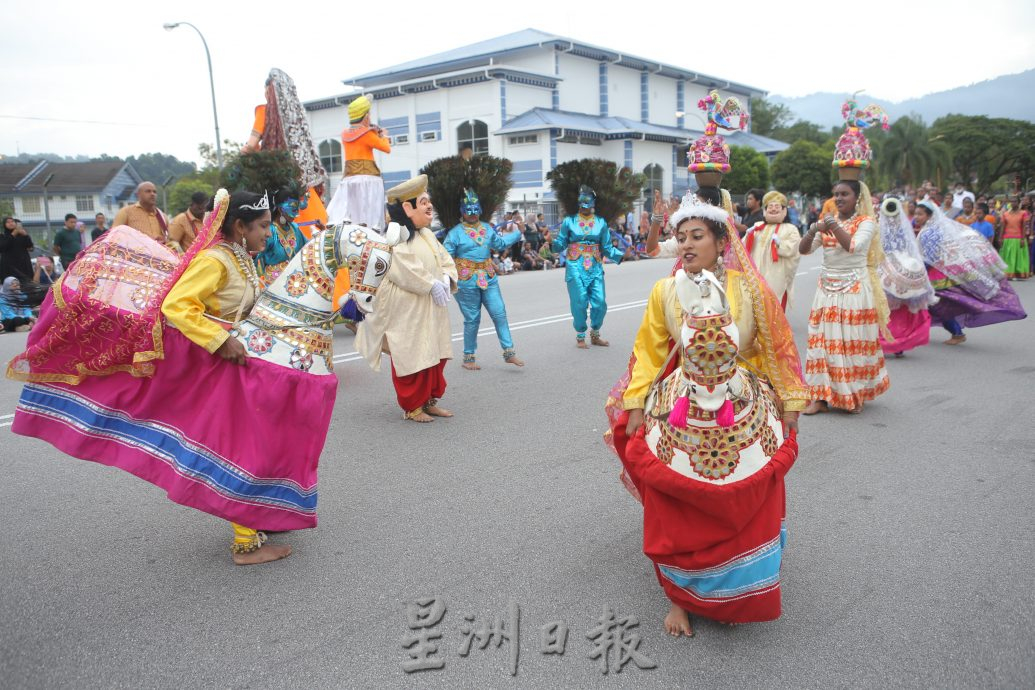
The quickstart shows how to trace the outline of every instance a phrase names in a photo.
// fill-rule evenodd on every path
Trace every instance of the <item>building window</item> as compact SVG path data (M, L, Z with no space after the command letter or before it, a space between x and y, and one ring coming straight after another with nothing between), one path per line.
M441 137L441 116L439 111L427 113L418 113L415 120L416 126L416 132L420 141L438 141Z
M76 203L76 211L80 213L85 212L89 212L94 210L94 199L92 195L76 195L75 199Z
M675 164L678 169L685 169L689 166L688 146L683 146L681 145L676 147L676 152L677 152Z
M460 124L457 129L458 152L462 152L466 148L472 148L474 155L483 154L488 154L489 150L488 141L488 128L486 123L479 120L469 120Z
M538 142L538 135L533 134L531 135L522 135L509 137L508 142L510 145L533 144Z
M653 192L656 190L663 192L663 170L661 166L657 164L649 164L642 170L645 177L644 196L649 199L653 197Z
M318 149L321 164L328 173L337 173L341 172L343 167L342 160L342 148L340 142L335 139L327 139L320 143Z
M41 212L41 199L37 196L21 197L23 213L28 214L35 214Z

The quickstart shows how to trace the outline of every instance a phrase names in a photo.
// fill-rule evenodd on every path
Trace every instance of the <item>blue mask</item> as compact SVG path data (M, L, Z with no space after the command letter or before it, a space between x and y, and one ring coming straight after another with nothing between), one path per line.
M284 217L290 221L297 217L301 207L298 199L289 199L277 205L278 207Z

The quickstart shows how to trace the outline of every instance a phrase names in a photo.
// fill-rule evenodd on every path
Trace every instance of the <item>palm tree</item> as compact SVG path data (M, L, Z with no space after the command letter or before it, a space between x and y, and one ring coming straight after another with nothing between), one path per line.
M911 116L903 116L893 123L879 150L879 161L881 169L894 181L914 185L929 177L939 164L944 162L944 142L938 142L936 147L932 141L927 127L919 117Z

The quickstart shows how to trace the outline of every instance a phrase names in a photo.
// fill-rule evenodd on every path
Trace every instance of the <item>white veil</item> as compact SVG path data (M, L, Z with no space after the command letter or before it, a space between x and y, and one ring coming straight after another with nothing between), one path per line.
M950 219L934 204L925 200L920 204L934 215L924 226L918 238L924 262L938 269L959 286L976 297L986 301L998 295L1001 281L1005 278L1006 265L992 246L985 238L969 227Z
M902 200L888 196L881 205L879 215L880 235L885 257L878 267L878 274L892 310L905 305L913 313L926 309L938 300L928 278L920 248L912 227L902 210Z

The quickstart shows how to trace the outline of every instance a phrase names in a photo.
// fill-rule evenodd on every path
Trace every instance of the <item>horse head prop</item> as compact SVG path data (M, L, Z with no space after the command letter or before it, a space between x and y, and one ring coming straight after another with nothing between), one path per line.
M326 374L332 370L332 328L336 314L333 299L335 276L341 267L350 269L350 295L365 314L372 311L374 297L390 266L392 247L407 238L409 231L393 223L389 226L384 237L367 227L343 223L319 232L293 257L277 279L258 298L249 316L235 326L231 333L244 344L250 356L258 357L276 364L316 374Z
M775 394L770 387L753 373L738 366L740 335L722 284L708 270L692 276L680 269L675 275L675 291L682 312L681 341L677 346L680 364L672 373L652 386L646 405L645 431L647 444L659 459L681 474L700 481L720 483L739 480L759 470L779 447L783 440L782 424Z

